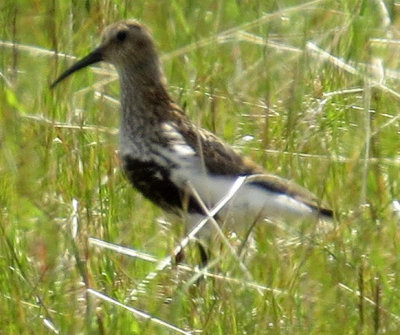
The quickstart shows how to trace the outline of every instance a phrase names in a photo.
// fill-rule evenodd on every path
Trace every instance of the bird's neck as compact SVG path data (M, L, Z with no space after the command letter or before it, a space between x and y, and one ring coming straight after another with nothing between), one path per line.
M122 111L126 117L133 113L133 118L152 118L159 109L171 102L170 96L168 94L164 77L159 65L156 63L154 64L150 64L132 65L123 69L118 71L120 79Z
M125 149L129 151L140 151L147 148L146 141L153 142L164 120L168 119L169 107L171 103L171 99L167 91L165 81L159 66L150 66L148 67L137 67L118 71L120 80L121 94L121 137L120 141L121 151Z

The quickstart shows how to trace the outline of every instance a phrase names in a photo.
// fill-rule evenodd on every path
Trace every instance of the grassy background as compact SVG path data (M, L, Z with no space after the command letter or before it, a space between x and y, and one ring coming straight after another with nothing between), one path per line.
M399 196L399 46L398 42L400 5L393 1L326 0L305 2L290 0L262 1L45 1L5 0L0 3L0 38L15 45L1 43L0 51L0 334L171 334L178 333L93 296L86 289L91 288L185 330L210 334L397 334L400 326L399 212L392 209ZM253 280L249 280L227 249L213 250L223 258L209 271L242 281L240 285L228 279L209 278L196 285L189 284L192 274L173 267L164 271L132 297L131 293L156 265L93 246L88 241L89 236L132 247L161 259L170 254L182 235L180 226L165 220L162 213L133 190L120 172L117 151L118 105L107 97L118 99L118 84L110 68L81 71L52 92L48 84L71 63L63 57L57 57L53 51L80 56L86 55L98 42L101 29L110 22L127 17L139 18L151 28L160 50L172 94L196 122L215 132L271 171L302 184L324 199L338 214L334 231L310 235L297 230L260 225L255 231L256 253L245 261ZM190 248L187 262L195 265L197 258L194 248ZM263 287L255 289L252 281Z

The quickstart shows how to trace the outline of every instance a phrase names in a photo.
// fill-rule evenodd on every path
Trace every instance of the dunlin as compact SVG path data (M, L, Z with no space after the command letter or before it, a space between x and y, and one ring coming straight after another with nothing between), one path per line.
M237 225L250 226L255 219L263 218L285 220L315 220L333 217L332 210L321 205L320 201L310 192L290 181L268 173L248 159L240 155L230 146L210 132L195 125L174 101L169 94L154 41L148 29L136 20L123 20L110 25L103 31L100 46L63 73L51 86L54 86L76 71L94 63L103 61L113 64L119 74L121 97L120 155L125 173L134 187L155 204L170 212L183 216L193 225L205 214L188 186L189 182L205 203L211 207L220 200L239 176L258 175L253 181L244 185L236 194L229 205L216 216L217 221L232 224L233 230Z

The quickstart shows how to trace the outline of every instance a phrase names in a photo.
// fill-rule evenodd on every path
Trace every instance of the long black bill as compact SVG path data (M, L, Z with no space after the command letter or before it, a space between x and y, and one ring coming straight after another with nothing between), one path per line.
M82 59L73 65L63 73L52 83L50 87L53 88L60 82L66 78L73 73L85 67L103 60L103 55L101 47L99 47Z

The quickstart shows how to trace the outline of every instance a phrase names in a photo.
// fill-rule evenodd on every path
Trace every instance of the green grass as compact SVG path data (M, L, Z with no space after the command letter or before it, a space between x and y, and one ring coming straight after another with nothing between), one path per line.
M291 1L17 1L5 0L0 5L0 40L15 42L15 46L0 45L0 334L52 334L49 322L62 334L173 334L178 333L92 295L89 288L187 331L215 334L397 334L400 326L399 212L393 212L393 202L400 197L399 172L399 117L400 103L398 42L400 5L392 1ZM137 17L151 28L160 50L172 94L192 118L234 145L268 170L304 185L325 200L338 214L333 231L309 233L314 227L302 231L295 227L283 229L261 224L255 230L255 252L244 260L248 273L243 272L227 247L213 249L218 263L209 271L229 278L209 278L193 285L193 273L174 267L163 271L131 300L129 295L156 266L152 263L91 245L87 237L94 237L148 253L160 260L169 255L183 236L183 229L173 220L165 224L163 213L132 189L120 171L117 150L118 105L107 100L106 95L118 99L118 84L108 69L102 73L88 69L76 74L53 91L48 85L71 63L53 54L54 50L79 57L86 55L99 41L99 33L106 24L127 17ZM193 266L198 260L195 248L190 245L186 261ZM110 82L92 86L108 78Z

